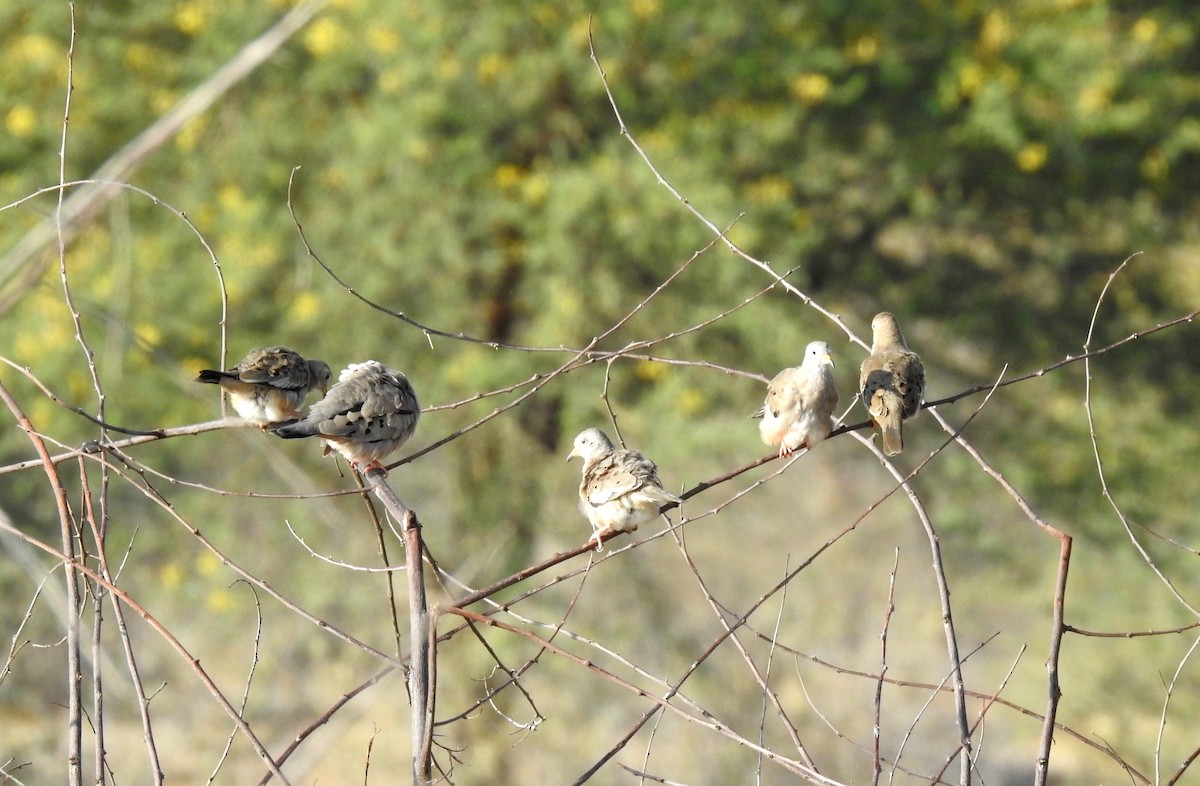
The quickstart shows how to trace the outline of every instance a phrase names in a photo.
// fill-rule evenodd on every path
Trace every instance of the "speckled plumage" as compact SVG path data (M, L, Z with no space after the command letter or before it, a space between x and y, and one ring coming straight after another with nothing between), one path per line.
M283 346L254 348L233 368L225 371L206 369L201 371L195 381L203 383L217 384L229 394L231 404L241 417L262 427L294 420L301 417L301 408L308 394L314 389L328 390L331 374L329 366L321 360L306 360L295 351Z
M592 428L579 433L567 460L578 457L583 460L582 478L579 490L579 508L592 526L597 547L601 545L601 536L610 531L633 532L642 524L657 516L662 505L669 502L681 502L680 498L664 490L655 463L638 451L615 448L605 433L598 429Z
M382 468L380 461L396 450L413 435L420 415L420 408L414 390L404 374L372 359L362 363L352 364L340 373L339 382L330 389L324 398L314 404L304 419L274 430L275 434L286 439L320 436L328 449L336 450L358 469Z

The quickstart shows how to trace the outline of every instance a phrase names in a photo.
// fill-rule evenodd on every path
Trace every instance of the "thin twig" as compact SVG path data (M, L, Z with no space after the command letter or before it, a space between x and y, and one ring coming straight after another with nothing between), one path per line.
M344 693L329 707L319 716L298 733L284 750L277 756L277 763L281 765L314 733L328 723L331 718L354 698L380 682L383 678L395 671L395 667L387 666L354 688ZM273 772L268 771L258 782L258 786L266 786L274 776Z
M208 109L232 88L259 67L324 7L329 0L308 0L293 8L268 30L243 46L236 55L180 100L177 104L104 162L87 181L76 181L70 185L87 184L63 203L53 222L43 221L23 236L21 240L0 258L0 282L4 282L9 290L0 294L0 313L6 311L21 294L17 286L28 287L39 279L42 271L38 267L19 276L22 268L36 260L38 253L58 235L68 244L126 184L122 183L155 151L168 142L189 122Z
M1120 758L1113 750L1098 743L1089 736L1061 723L1056 723L1056 729L1089 748L1110 758L1129 774L1134 781L1142 786L1150 786L1151 780L1126 761ZM780 643L779 648L799 660L805 660L842 675L852 676L873 682L880 679L880 675L839 665ZM973 698L996 703L1025 717L1038 721L1045 720L1043 715L1005 698L967 689L967 695ZM951 690L942 683L936 684L885 676L886 684L900 687L943 692ZM762 641L769 642L772 638L767 634L747 626Z
M37 585L28 605L10 640L10 645L0 671L0 685L1 687L12 672L13 664L18 654L29 641L18 644L21 634L28 625L33 616L33 612L41 597L45 586L52 576L54 571L52 570L46 573ZM0 512L0 524L5 528L11 528L12 524L7 516Z
M25 762L15 765L11 765L13 759L11 758L0 765L0 775L4 776L4 780L0 782L7 786L10 782L15 786L28 786L25 782L16 777L13 773L16 769L32 766L33 762Z
M1008 671L995 692L988 698L981 708L974 723L971 728L973 736L980 728L990 708L995 705L999 696L1009 681L1026 649L1026 645L1023 644ZM958 755L957 749L947 757L941 769L934 774L935 781L939 781ZM977 766L979 757L982 753L982 741L976 746L973 764ZM995 637L998 633L992 636L988 641Z
M648 772L643 769L639 770L618 762L617 766L640 779L653 781L654 782L664 784L664 786L689 786L687 784L667 779L661 776L654 775Z
M692 558L680 530L671 530L676 545L707 603L713 611L719 625L730 634L729 639L747 666L750 673L762 694L765 703L769 701L801 759L813 772L820 772L802 742L794 722L790 719L777 694L771 689L767 678L761 671L727 621L720 605L716 600ZM693 664L693 668L707 660L708 653L703 657L697 659Z
M633 349L643 349L695 331L738 310L771 289L774 285L712 319L682 331L674 332L660 338L634 342L621 351L603 352L594 349L596 341L581 350L561 345L557 347L522 345L472 336L461 331L452 332L424 324L402 312L388 307L364 295L335 271L316 251L309 241L297 214L292 197L295 179L301 167L297 166L291 170L288 186L287 205L298 236L309 257L348 294L373 310L399 320L419 330L431 344L431 337L437 337L477 344L493 349L504 349L532 353L570 353L589 362L608 360L625 355ZM687 260L632 312L621 319L603 335L609 335L624 324L652 298L668 286L694 262L717 243L715 239L696 252ZM694 361L679 361L696 365L710 365ZM718 238L725 234L718 231Z
M896 479L898 484L905 492L925 530L930 547L935 577L938 585L947 650L950 662L950 675L953 683L955 700L955 715L960 735L961 755L960 786L969 786L972 772L971 733L966 711L966 689L962 678L961 665L950 600L950 592L941 553L940 542L932 522L919 498L908 482L953 440L961 437L962 432L989 402L1007 370L1005 365L991 390L970 417L959 428L950 430L951 437L905 477L871 439L855 432L854 437L875 454L881 465Z
M898 570L899 548L895 548L893 565L889 575L889 584L880 636L880 670L873 701L874 720L873 731L872 785L877 786L882 771L881 748L881 725L882 691L888 669L887 660L887 641L891 618L895 609L894 598L896 575Z
M112 593L107 593L111 602L119 636L136 697L140 721L153 784L163 784L165 778L155 740L150 711L150 702L145 689L122 605ZM91 498L86 492L83 496L86 517L92 530L100 572L108 582L115 583L118 575L109 568L106 542L91 502ZM87 480L86 463L81 456L78 461L82 487L85 491L90 486ZM97 586L97 594L104 592L103 587Z
M650 694L610 672L527 631L466 609L452 607L445 610L447 612L485 624L531 640L555 654L624 689L652 702L661 709L669 711L690 722L719 733L763 755L786 770L813 783L834 786L837 782L813 772L801 762L789 759L761 746L718 721L710 714L697 717L687 713L670 703L669 697L661 698Z
M1200 638L1196 638L1179 662L1166 687L1155 743L1154 761L1156 783L1161 783L1161 755L1162 739L1165 733L1170 702L1176 685L1185 666L1200 644ZM1177 775L1171 779L1176 780Z
M38 454L54 497L58 516L62 548L55 555L64 565L65 596L66 608L68 717L67 741L68 745L68 782L74 786L82 786L82 708L80 691L82 676L80 649L79 615L82 608L78 571L79 567L75 559L74 520L62 480L43 440L5 386L0 381L0 396L16 420L19 428L26 433Z
M774 629L772 635L772 640L769 646L767 662L765 668L764 678L769 682L776 653L779 635L787 600L787 587L781 591L779 608L776 614ZM765 729L768 704L768 698L764 695L760 711L758 731L759 744L765 744ZM763 758L759 755L756 759L755 776L755 783L761 786ZM790 568L790 557L785 563L785 574Z
M1047 659L1048 687L1047 709L1043 721L1043 726L1035 772L1035 786L1045 786L1049 772L1049 759L1052 746L1058 703L1061 697L1061 691L1058 675L1058 666L1063 634L1066 629L1064 621L1065 596L1072 544L1071 537L1042 519L1011 483L999 472L966 440L959 435L955 435L954 439L976 462L983 471L998 482L1032 523L1059 541L1060 549L1053 604L1052 627ZM951 431L951 427L935 409L930 411L946 431Z
M770 275L774 282L826 317L844 331L850 340L868 349L867 344L860 339L849 329L838 315L826 309L774 271L767 262L754 258L730 240L723 231L696 208L687 198L674 188L660 172L631 133L622 116L609 84L607 75L596 54L592 32L592 20L589 16L588 37L589 55L599 75L615 118L619 125L619 133L627 140L661 185L733 253Z
M256 623L250 662L238 711L239 715L245 714L252 684L259 660L263 629L263 619L261 602L253 586L247 583L254 601L256 613ZM221 754L208 779L206 784L212 784L228 756L237 732L236 725L226 738Z
M56 559L69 564L69 568L87 577L104 588L132 610L163 638L190 667L228 716L237 724L243 735L280 781L285 784L289 783L265 747L231 703L201 665L199 659L192 655L174 635L161 622L123 590L107 581L101 574L78 562L71 562L67 555L17 529L0 519L0 529L10 533ZM0 383L0 398L8 393Z
M1169 629L1138 631L1101 632L1082 629L1069 624L1064 624L1064 631L1087 637L1108 638L1120 638L1129 639L1141 637L1149 637L1179 634L1200 627L1200 621L1175 628Z
M1083 346L1085 358L1084 365L1085 378L1084 407L1088 425L1090 442L1103 497L1113 509L1133 546L1150 569L1167 588L1180 604L1195 616L1200 616L1200 611L1185 598L1169 577L1165 575L1136 536L1127 517L1114 498L1108 484L1103 462L1100 454L1099 443L1091 403L1092 375L1089 351L1099 313L1105 297L1114 280L1136 255L1127 258L1110 274L1097 298Z
M257 577L222 551L194 525L184 519L173 504L151 485L137 483L127 474L122 474L132 487L157 504L165 513L188 531L190 535L223 564L249 583L265 592L282 605L320 629L331 634L379 660L397 667L405 668L403 662L369 645L293 602L265 581ZM43 544L38 544L40 548L45 548Z
M955 720L959 731L962 754L962 765L960 769L960 786L969 786L971 781L971 749L970 730L966 712L965 687L962 675L961 662L950 599L951 595L940 545L940 541L928 512L907 478L893 464L871 438L855 433L854 437L873 452L884 467L900 484L924 529L926 534L941 607L943 628L950 667L950 677L954 689L955 705Z
M82 610L77 575L70 564L75 558L72 530L73 523L67 507L64 490L54 466L46 462L48 453L43 442L34 436L31 424L27 430L44 464L48 478L55 487L55 495L58 503L63 553L66 559L67 639L67 670L68 714L67 753L68 783L72 786L82 786L82 720L83 710L81 700L82 674L81 670L79 616ZM93 375L93 382L98 385L91 352L82 334L79 314L71 298L66 273L66 238L64 233L63 210L66 191L66 153L74 70L75 26L74 8L70 5L70 34L67 52L67 84L59 151L59 174L53 223L58 255L60 277L68 309L72 316L76 338L82 345ZM24 419L5 389L3 396L19 421ZM96 762L97 772L103 777L102 763ZM101 413L103 409L103 399L101 395Z

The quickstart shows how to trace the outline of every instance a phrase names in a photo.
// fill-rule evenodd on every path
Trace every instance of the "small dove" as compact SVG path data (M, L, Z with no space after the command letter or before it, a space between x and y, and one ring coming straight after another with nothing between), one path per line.
M325 444L325 454L334 449L340 453L356 468L365 473L372 469L384 469L379 462L407 441L415 430L421 412L414 390L404 374L373 360L368 361L350 365L340 373L338 381L321 400L312 405L304 419L273 430L276 435L286 439L319 436Z
M769 383L764 406L753 415L762 418L759 428L761 440L768 446L778 446L778 456L783 457L803 446L810 449L828 436L834 426L833 413L839 398L831 370L834 366L829 345L823 341L813 341L806 346L803 360L800 366L783 369Z
M899 454L903 449L902 422L917 416L923 399L925 384L925 373L920 357L908 349L895 316L888 312L881 312L875 316L872 322L873 341L870 355L862 363L860 371L860 397L865 408L879 431L884 452L890 456Z
M307 360L291 349L281 346L253 349L232 369L225 371L207 369L201 371L195 381L218 385L228 393L232 404L238 415L264 429L270 425L298 419L302 414L300 410L309 392L318 387L324 392L328 390L331 377L330 367L321 360Z
M591 428L578 434L567 460L578 457L583 460L582 478L579 490L579 507L594 529L592 539L600 550L602 536L612 531L633 532L639 525L656 517L662 505L669 502L681 503L680 498L663 489L655 463L638 451L615 448L606 434L599 429Z

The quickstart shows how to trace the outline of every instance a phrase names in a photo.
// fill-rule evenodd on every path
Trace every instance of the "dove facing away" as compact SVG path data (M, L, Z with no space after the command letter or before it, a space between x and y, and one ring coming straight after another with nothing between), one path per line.
M829 345L823 341L812 341L806 347L801 365L783 369L769 383L764 406L753 416L762 418L759 429L761 439L767 446L778 447L778 456L783 457L803 446L810 449L828 436L834 427L833 414L839 398L831 370L834 366Z
M873 317L871 354L862 362L860 370L860 397L865 408L879 431L884 452L890 456L899 454L903 449L902 422L917 416L924 396L925 372L920 357L908 349L895 316L888 312L882 312Z
M201 371L195 381L218 385L229 394L230 401L238 415L264 429L269 425L295 420L301 417L301 408L308 394L315 388L320 388L323 393L328 390L331 377L330 367L321 360L306 360L298 353L284 346L254 348L233 368L225 371L206 369Z
M321 400L312 405L304 419L273 430L276 435L286 439L318 436L325 444L327 454L331 449L339 452L356 468L363 472L373 469L383 469L380 461L407 441L415 430L421 412L414 390L404 374L373 360L363 362L350 365L340 373L338 381Z
M579 490L579 508L592 526L596 548L600 549L602 536L612 531L633 532L642 524L657 516L662 505L669 502L679 503L682 499L664 490L655 463L639 451L625 449L616 449L606 434L597 428L589 428L577 436L567 459L578 457L583 460L582 478Z

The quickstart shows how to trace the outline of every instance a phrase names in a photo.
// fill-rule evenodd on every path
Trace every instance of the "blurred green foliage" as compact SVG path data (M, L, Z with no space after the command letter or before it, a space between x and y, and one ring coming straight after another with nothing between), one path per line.
M336 367L371 356L407 371L427 408L516 383L559 366L570 353L524 353L433 337L356 302L305 254L286 204L294 167L293 207L315 252L364 297L437 329L523 346L582 347L648 295L712 236L664 189L622 136L589 53L589 30L628 128L676 189L749 253L768 262L863 335L876 310L895 310L929 370L932 399L1080 352L1099 290L1122 258L1143 252L1115 282L1098 320L1094 348L1194 309L1200 301L1200 90L1200 12L1187 3L1062 0L696 4L665 0L632 0L595 11L581 2L446 3L336 0L273 58L144 162L129 181L186 214L213 247L228 283L230 364L251 346L283 342ZM177 214L126 191L70 247L66 259L73 295L107 393L107 420L140 429L212 418L216 402L188 381L198 368L219 364L220 297L210 256ZM486 580L523 565L545 550L547 526L582 537L570 503L576 470L557 466L577 430L606 421L600 364L555 380L516 411L422 459L410 474L423 511ZM181 2L77 4L66 177L82 179L286 11L286 2L187 0ZM1095 361L1092 398L1111 491L1135 521L1194 545L1199 500L1195 330L1189 324L1136 342ZM1125 536L1099 492L1082 406L1082 365L1000 392L967 433L1043 514L1143 578ZM611 366L608 396L629 439L655 455L671 483L694 482L761 453L746 415L761 402L759 382L698 367L623 360ZM66 4L21 2L1 8L0 203L57 183L70 26ZM860 350L800 301L775 291L728 318L651 351L769 375L794 362L809 337L835 338L843 404L850 404ZM63 297L54 248L0 278L11 305L0 318L0 354L31 370L69 403L95 412L95 393ZM964 455L947 452L926 491L959 558L985 560L1016 582L1013 597L1046 599L1053 564L1017 548L996 522L996 490ZM706 253L601 348L679 331L729 309L770 283L760 270L719 249ZM328 485L329 463L237 434L230 454L192 440L157 446L148 460L161 472L224 487L279 489L285 453ZM95 436L95 427L44 399L16 372L0 371L39 429L70 445ZM52 533L42 479L27 473L0 478L9 515ZM485 415L514 393L427 415L413 446L425 445ZM53 192L0 212L0 254L54 208ZM1139 591L1114 602L1095 626L1141 628ZM0 440L0 462L29 458L28 440L10 427ZM912 426L914 455L938 445L942 435L928 417ZM1191 555L1154 543L1151 549L1169 572ZM154 533L141 533L146 557L171 566ZM1124 666L1088 663L1101 684ZM851 509L851 498L833 484L822 493ZM872 471L854 462L839 483ZM974 399L945 410L964 418Z

